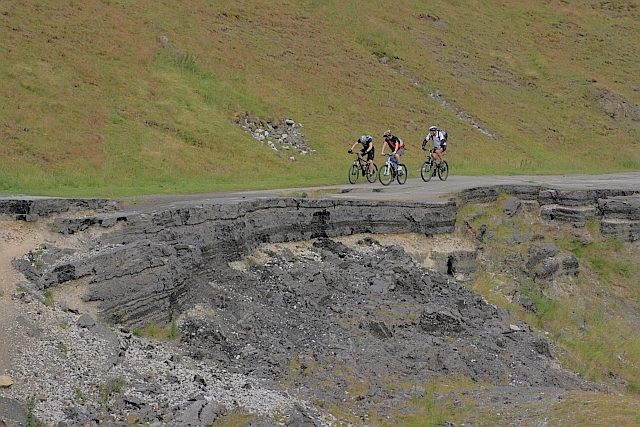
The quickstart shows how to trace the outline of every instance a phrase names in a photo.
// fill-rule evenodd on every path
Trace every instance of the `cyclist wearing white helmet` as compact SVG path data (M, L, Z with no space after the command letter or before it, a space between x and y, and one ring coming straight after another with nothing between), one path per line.
M442 154L446 151L446 138L443 132L435 126L431 126L429 129L429 133L424 139L422 145L422 149L426 151L426 146L429 140L433 140L434 148L433 153L430 153L432 157L437 160L437 164L441 163L443 160Z
M392 151L390 155L394 157L397 162L396 168L398 168L397 164L400 163L400 157L404 152L404 144L402 140L396 136L393 135L390 130L384 132L383 136L387 144ZM386 146L384 143L381 151L381 155L384 155L384 151Z
M373 166L373 161L375 153L372 136L368 135L362 135L352 146L348 151L349 154L352 154L354 149L357 144L362 144L362 148L357 154L362 161L365 154L367 155L367 161L370 175L375 172Z

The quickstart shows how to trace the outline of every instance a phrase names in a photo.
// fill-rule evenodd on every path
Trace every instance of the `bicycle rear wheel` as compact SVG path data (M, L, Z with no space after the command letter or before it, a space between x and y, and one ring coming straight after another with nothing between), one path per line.
M442 161L442 162L439 167L437 172L438 174L439 179L443 181L447 179L449 172L448 164L446 161Z
M378 169L376 164L374 162L373 167L373 172L367 174L367 181L371 183L375 183L378 178Z
M349 172L349 182L354 185L357 181L360 173L360 168L355 164L354 164L350 167Z
M392 171L392 167L389 163L385 163L385 165L384 165L380 168L378 176L380 181L382 185L387 186L391 183L393 179L393 175L394 171Z
M428 182L432 178L434 173L433 169L432 162L428 160L423 163L421 167L420 173L422 178L424 182Z
M406 181L408 176L408 172L406 166L403 164L399 164L398 167L398 171L397 180L398 184L403 185Z

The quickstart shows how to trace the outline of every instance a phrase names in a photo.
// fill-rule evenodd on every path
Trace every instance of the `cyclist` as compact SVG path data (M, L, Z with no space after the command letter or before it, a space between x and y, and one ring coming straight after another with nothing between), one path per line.
M396 136L392 135L391 130L386 130L383 135L385 141L392 151L390 155L394 157L397 162L396 165L396 172L398 172L398 165L400 162L400 158L404 153L404 144L402 140ZM380 154L384 156L384 151L386 146L384 143Z
M444 135L442 131L435 126L431 126L429 129L429 133L424 139L422 145L422 150L426 150L426 146L429 140L433 140L434 150L431 156L436 160L436 164L439 165L443 160L442 154L446 151L446 140Z
M367 159L369 174L373 174L374 172L373 161L375 153L373 142L373 138L369 135L362 135L352 146L348 151L349 154L352 154L354 149L357 144L362 144L362 148L357 154L358 158L364 161L363 157L366 153Z

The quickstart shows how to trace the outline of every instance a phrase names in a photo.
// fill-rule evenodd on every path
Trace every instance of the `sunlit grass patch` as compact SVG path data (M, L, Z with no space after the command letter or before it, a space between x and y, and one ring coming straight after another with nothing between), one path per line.
M176 318L173 318L170 324L162 326L155 323L151 323L143 328L138 328L133 331L134 335L141 337L148 337L157 339L164 340L170 339L175 340L179 339L179 329Z

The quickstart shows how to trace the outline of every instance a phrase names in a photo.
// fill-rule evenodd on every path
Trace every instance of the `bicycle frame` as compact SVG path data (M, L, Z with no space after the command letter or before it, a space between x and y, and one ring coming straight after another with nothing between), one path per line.
M433 176L438 175L439 179L443 181L447 179L449 173L449 169L448 164L444 159L438 163L436 158L434 158L435 149L430 149L426 159L421 167L420 172L422 179L426 182L430 181ZM440 156L444 156L444 151Z
M389 155L388 160L387 158L386 164L390 166L393 164L394 166L393 170L395 174L395 172L399 163L395 158L393 155Z
M358 166L364 173L365 171L365 167L367 171L369 166L367 160L362 158L357 154L356 155L356 159L355 159L353 164Z
M372 163L370 172L369 160L360 157L356 152L356 157L353 163L350 168L349 176L349 180L351 184L355 184L359 176L365 177L369 183L373 183L377 178L378 169L375 163Z
M407 179L407 172L406 165L399 162L390 154L384 165L379 171L379 178L382 185L388 185L395 180L401 185L405 183Z

